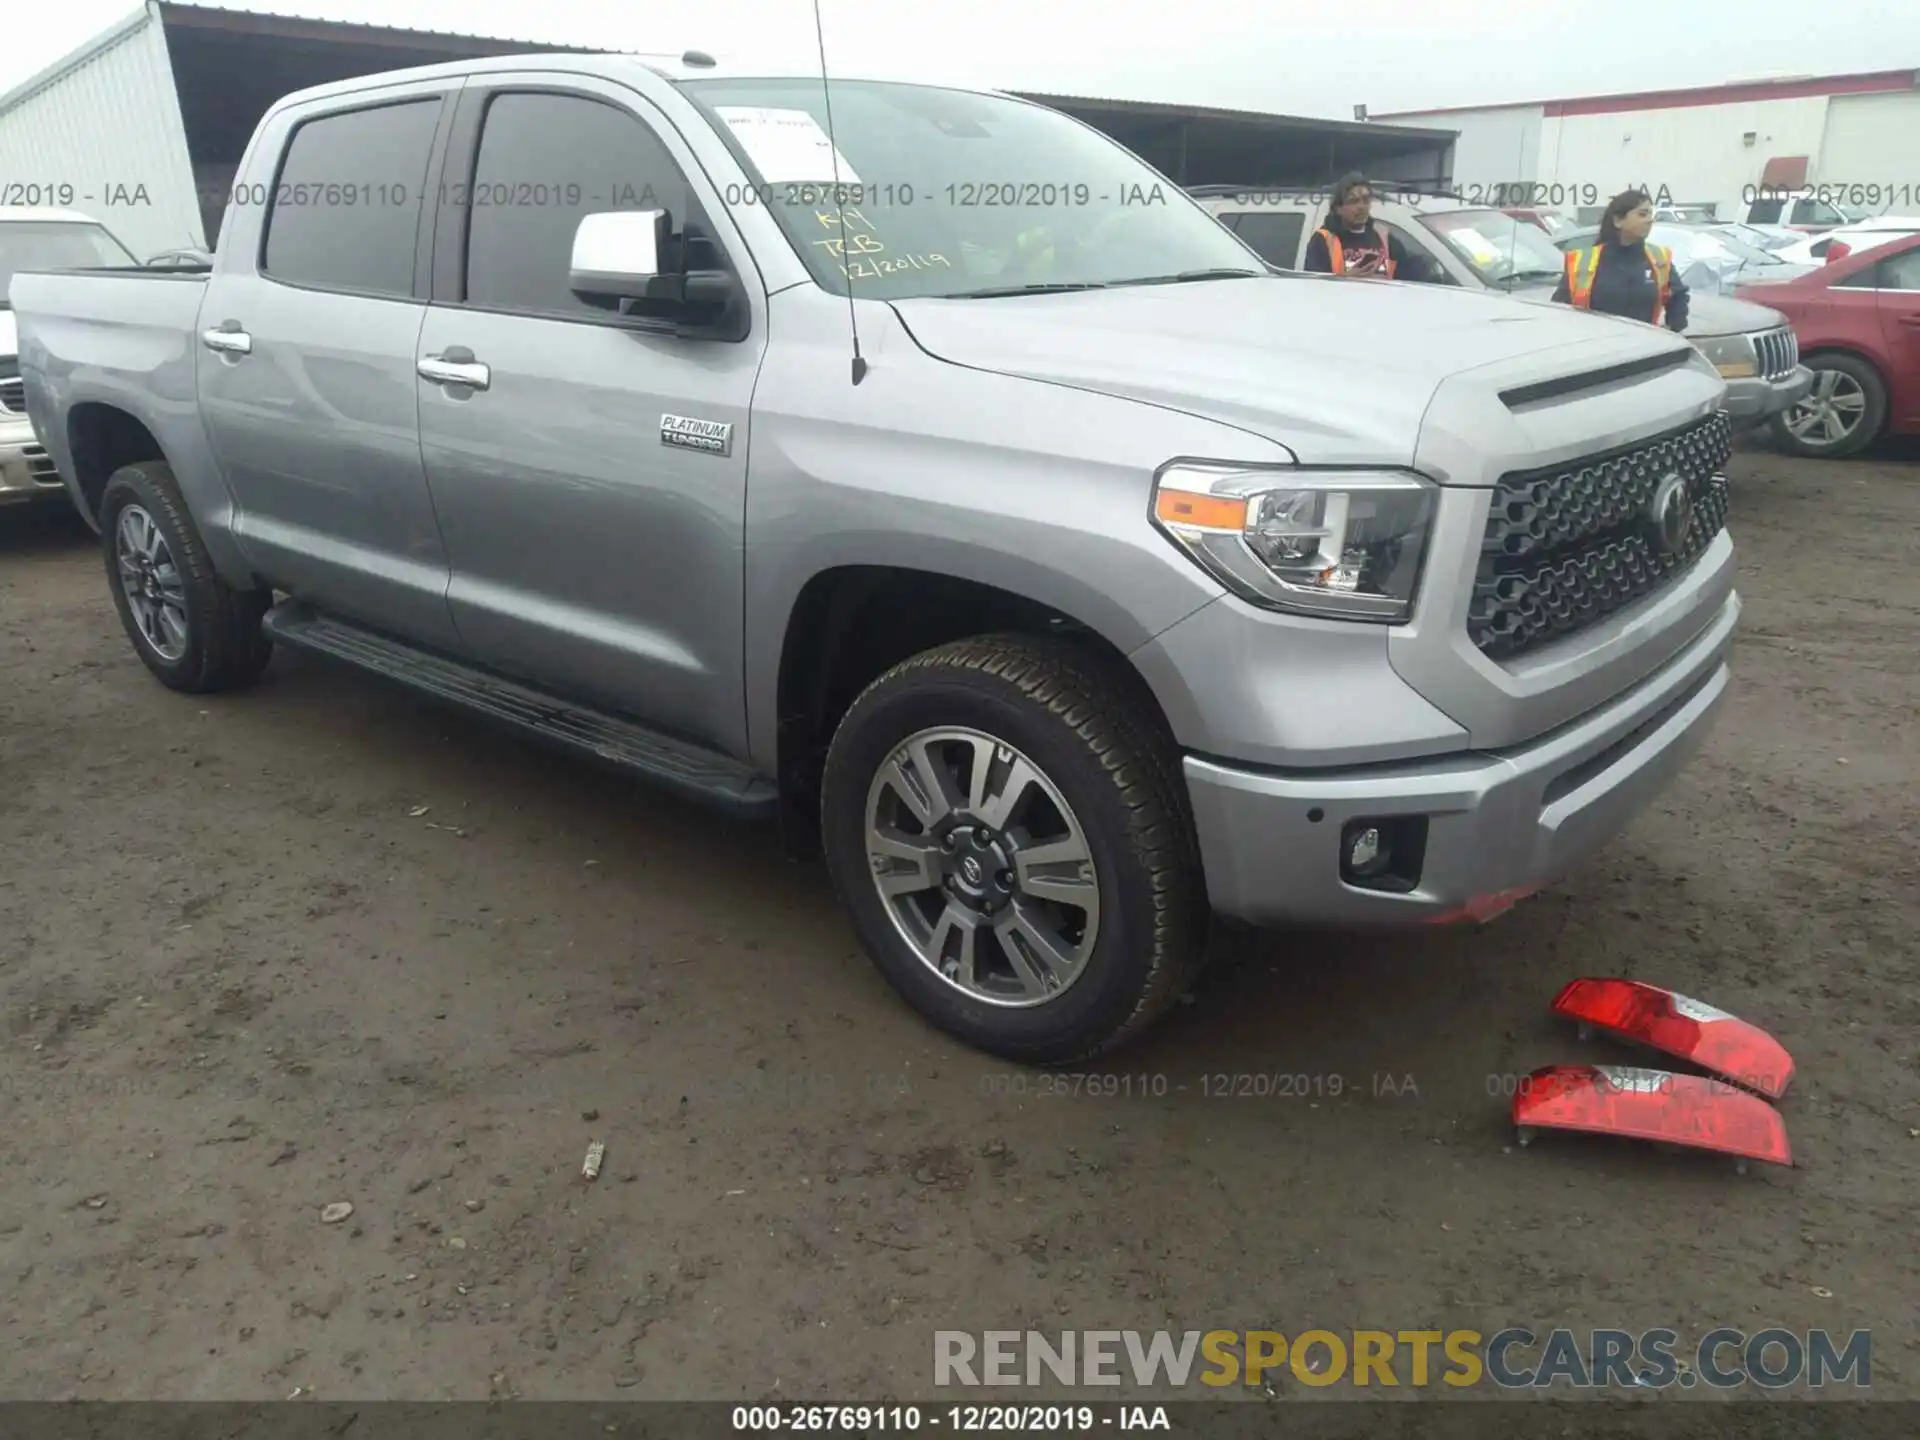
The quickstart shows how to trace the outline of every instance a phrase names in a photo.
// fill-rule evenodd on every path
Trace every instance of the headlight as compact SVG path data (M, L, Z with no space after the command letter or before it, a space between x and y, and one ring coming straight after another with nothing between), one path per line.
M1724 379L1750 378L1758 374L1757 358L1752 338L1745 334L1698 338L1693 342Z
M1156 475L1151 516L1156 526L1218 580L1243 598L1266 606L1320 616L1393 623L1409 617L1434 514L1436 486L1416 476L1395 471L1264 468L1174 462Z

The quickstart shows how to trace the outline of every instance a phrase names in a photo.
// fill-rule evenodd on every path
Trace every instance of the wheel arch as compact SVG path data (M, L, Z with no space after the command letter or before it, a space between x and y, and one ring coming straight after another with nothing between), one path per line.
M1148 721L1169 737L1172 729L1154 692L1123 649L1097 627L1044 602L980 581L927 569L851 563L827 569L811 577L794 598L782 639L777 674L777 760L783 831L790 853L809 856L817 852L820 779L828 746L839 720L867 685L904 659L943 644L983 634L1010 633L1059 636L1096 653L1134 694Z
M83 516L98 531L101 499L112 473L127 465L149 460L172 464L154 430L138 416L123 408L105 401L82 401L72 406L67 415L66 437Z

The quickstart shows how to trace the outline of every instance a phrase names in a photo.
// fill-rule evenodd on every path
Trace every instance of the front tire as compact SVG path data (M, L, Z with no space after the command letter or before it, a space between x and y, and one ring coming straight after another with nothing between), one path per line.
M1777 443L1788 453L1805 458L1840 459L1859 453L1878 436L1886 420L1888 399L1885 384L1875 367L1864 360L1845 354L1816 355L1804 361L1815 374L1815 383L1805 399L1772 419L1772 433Z
M242 688L257 679L271 658L271 643L260 626L272 594L267 589L237 590L219 577L194 525L171 468L163 462L147 461L122 467L111 476L102 497L99 519L109 587L117 610L134 648L151 673L169 688L186 693L208 693Z
M1208 914L1196 840L1173 745L1130 674L1065 641L1005 634L964 640L912 657L880 677L855 701L835 733L826 763L822 807L823 842L834 885L869 956L896 990L931 1023L984 1051L1026 1064L1057 1065L1084 1060L1126 1042L1157 1019L1191 983L1204 958Z

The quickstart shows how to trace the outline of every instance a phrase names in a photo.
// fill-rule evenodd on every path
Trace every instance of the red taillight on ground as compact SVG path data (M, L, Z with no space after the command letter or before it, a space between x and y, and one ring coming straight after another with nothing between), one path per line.
M1639 981L1585 978L1570 982L1552 1002L1553 1013L1687 1061L1776 1100L1785 1093L1794 1072L1794 1061L1781 1044L1760 1028L1690 997Z
M1547 1129L1606 1134L1694 1148L1787 1166L1793 1162L1783 1120L1774 1109L1758 1097L1709 1078L1627 1067L1557 1066L1540 1069L1522 1081L1511 1112L1521 1144L1527 1144L1535 1130Z

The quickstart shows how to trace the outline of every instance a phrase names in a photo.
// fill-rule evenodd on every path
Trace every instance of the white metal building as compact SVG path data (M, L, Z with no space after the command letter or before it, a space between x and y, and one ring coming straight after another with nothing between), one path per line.
M390 29L146 0L139 10L46 70L0 96L0 173L9 184L8 200L70 206L100 220L138 256L213 242L241 155L260 116L282 95L305 87L390 70L469 57L552 51L569 48L512 39Z
M1454 180L1470 192L1502 185L1531 187L1541 203L1569 214L1598 205L1628 186L1641 185L1680 204L1713 204L1720 218L1740 218L1759 187L1817 187L1857 214L1920 213L1920 71L1903 70L1861 74L1762 80L1711 87L1382 115L1395 122L1457 131Z

